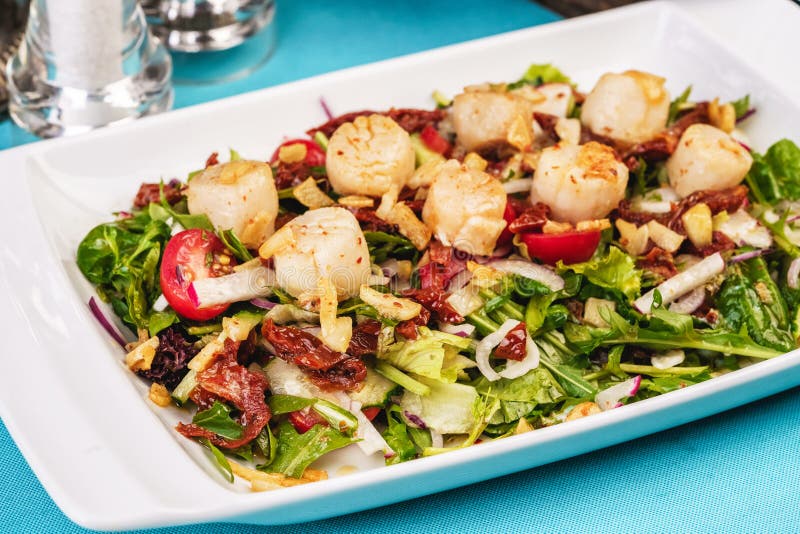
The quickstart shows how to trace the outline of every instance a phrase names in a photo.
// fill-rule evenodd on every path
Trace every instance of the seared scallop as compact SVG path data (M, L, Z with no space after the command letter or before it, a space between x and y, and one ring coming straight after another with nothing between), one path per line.
M274 224L278 211L278 197L270 165L257 161L240 160L208 167L190 180L186 193L189 212L193 214L205 214L218 231L231 229L247 248L257 248L274 232Z
M423 208L422 216L425 223L442 243L471 254L488 255L493 252L497 240L506 224L503 216L507 199L506 193L498 180L482 171L470 168L453 159L439 164L438 168L430 171L435 174Z
M361 285L368 283L371 272L369 251L362 230L352 213L345 209L337 207L327 207L308 211L290 221L262 246L259 252L262 258L273 258L277 283L282 288L302 302L312 302L318 297L320 278L328 278L335 288L340 300L358 295Z
M532 128L533 105L523 97L511 93L486 90L471 90L456 96L453 101L452 110L452 119L456 134L456 141L466 152L488 150L500 147L512 146L517 149L524 149L526 144L530 144L533 135Z
M415 166L415 156L413 147L408 133L389 117L376 114L358 117L352 122L343 123L332 135L327 149L326 168L329 180L334 190L341 195L364 195L374 197L379 197L393 190L399 192L414 172Z
M543 150L532 181L531 198L532 203L542 202L550 206L553 220L575 224L581 221L604 218L613 210L624 197L628 178L628 168L615 158L614 151L608 146L595 142L590 142L584 145L559 144Z
M655 75L639 71L631 70L620 74L608 73L603 75L586 98L581 111L581 122L594 133L628 145L646 141L665 128L669 112L670 98L664 86L664 79Z
M720 190L738 185L746 176L753 162L752 157L746 149L728 134L721 130L707 124L693 124L683 133L675 150L668 160L666 166L670 184L682 198L695 191L707 189Z

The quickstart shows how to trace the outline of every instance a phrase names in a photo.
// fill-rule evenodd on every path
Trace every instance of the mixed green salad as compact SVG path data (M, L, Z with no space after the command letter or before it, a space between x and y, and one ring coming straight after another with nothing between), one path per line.
M232 149L225 163L215 154L184 180L142 184L130 209L90 230L77 249L76 263L98 294L89 304L96 317L126 352L126 366L150 384L149 399L159 407L178 406L186 413L176 432L203 445L228 478L246 479L258 491L327 478L313 463L330 452L352 444L392 465L566 422L683 388L796 349L800 326L800 148L789 139L778 141L762 154L750 149L740 126L754 112L749 97L730 102L692 100L690 88L671 99L663 78L639 71L604 74L589 93L583 93L555 66L533 64L517 82L472 85L453 98L434 92L435 108L353 112L334 117L323 102L329 121L281 144L268 161L244 159ZM107 303L119 321L106 318L97 300Z

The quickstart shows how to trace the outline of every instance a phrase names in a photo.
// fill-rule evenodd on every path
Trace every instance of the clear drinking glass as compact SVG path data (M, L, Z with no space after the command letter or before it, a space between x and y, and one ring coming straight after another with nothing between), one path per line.
M106 125L129 121L141 116L169 109L172 103L171 59L163 45L149 33L144 14L136 0L32 0L25 37L18 51L8 63L6 70L10 93L9 112L16 123L39 136L49 137L83 132Z
M270 56L276 44L275 15L275 0L141 0L142 5L152 30L172 52L173 62L173 78L176 82L199 83L221 82L245 75L265 62Z

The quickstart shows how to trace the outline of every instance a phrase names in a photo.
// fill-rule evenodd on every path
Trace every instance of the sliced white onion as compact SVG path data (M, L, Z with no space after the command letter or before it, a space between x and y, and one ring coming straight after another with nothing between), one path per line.
M701 306L705 299L705 287L698 287L670 304L669 307L669 311L684 314L691 314Z
M520 321L509 319L503 323L499 329L483 338L476 346L475 359L480 372L490 381L495 381L501 378L500 374L494 371L490 363L490 355L493 349L500 344L500 343L510 331L520 323Z
M163 312L169 304L165 296L161 294L152 305L152 309L157 312Z
M524 260L517 260L506 259L491 262L491 267L497 270L505 273L516 274L543 284L553 291L558 291L564 288L565 282L558 274L544 266Z
M224 276L196 280L190 284L188 291L189 297L198 308L203 308L219 304L244 301L259 297L264 297L272 294L272 288L276 282L275 272L271 269L263 266L232 273Z
M540 361L540 355L538 347L532 339L530 335L526 334L526 355L524 359L519 361L512 360L507 363L505 369L499 373L500 378L513 379L518 378L526 374L533 369L538 368Z
M447 291L452 292L456 291L462 288L469 282L473 275L471 271L465 268L453 276L448 283Z
M357 442L358 447L367 455L371 455L382 450L385 456L390 456L394 454L393 450L384 439L372 423L363 413L361 403L349 397L346 393L340 391L328 394L331 400L346 410L352 413L356 417L358 424L355 434L361 440Z
M430 431L431 439L431 446L434 448L443 448L444 442L443 435L431 429Z
M793 289L797 289L800 275L800 258L796 258L791 262L789 267L787 271L787 285Z
M679 365L685 361L685 354L683 350L679 349L673 349L662 354L651 356L651 365L658 369L668 369Z
M439 330L446 333L456 335L463 337L468 337L472 335L475 330L475 326L471 324L467 323L456 325L451 324L442 322L439 322L438 327Z
M380 275L371 274L368 279L367 284L369 286L379 286L388 285L390 281L390 278L386 276Z
M634 377L618 384L616 384L598 393L595 398L595 403L604 411L622 406L621 399L635 395L638 391L641 381L641 376L638 375Z
M696 288L706 284L725 269L725 262L718 252L707 257L698 263L670 278L635 301L634 305L641 313L651 313L655 291L658 290L661 296L663 305L668 304Z
M505 337L511 330L519 325L521 321L507 319L497 331L483 338L477 345L475 359L481 373L490 381L495 381L501 378L513 379L522 376L539 365L540 355L538 347L526 333L526 357L520 361L509 361L504 370L498 373L492 368L490 361L490 355L492 351Z
M510 194L526 192L530 192L532 185L532 178L527 178L523 179L513 179L503 183L503 188L507 194Z
M484 301L479 297L478 293L479 289L468 284L467 286L458 290L453 292L445 301L459 314L464 317L472 313L484 305Z
M399 270L399 265L397 259L391 258L380 264L383 275L391 278L397 274Z
M749 245L758 248L769 248L772 244L772 236L770 231L765 227L761 225L757 219L753 217L744 209L740 209L729 216L715 228L727 236L739 245Z

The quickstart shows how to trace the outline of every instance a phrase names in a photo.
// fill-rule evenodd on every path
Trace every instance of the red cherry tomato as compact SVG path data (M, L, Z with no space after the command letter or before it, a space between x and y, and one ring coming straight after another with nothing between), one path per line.
M554 265L560 260L567 264L579 263L589 260L594 253L600 241L601 231L585 231L583 232L567 232L559 234L525 233L517 234L527 248L528 253L532 258L536 258L548 264Z
M305 408L301 410L289 413L288 416L289 422L294 426L298 433L303 434L316 425L321 424L328 427L327 421L310 408Z
M228 308L228 303L199 309L189 296L188 289L193 281L227 274L232 270L236 260L228 253L222 241L212 232L199 229L191 229L180 232L171 238L164 250L160 272L160 282L163 294L172 308L181 316L188 319L200 321L208 320L222 313ZM224 255L229 258L224 265L218 261Z
M509 229L509 225L516 219L518 215L510 202L507 201L503 217L506 222L506 226L503 230L497 241L497 246L502 246L511 243L514 234Z
M382 411L381 407L369 407L362 409L363 414L365 415L367 419L371 421Z
M428 149L443 155L449 153L451 149L451 144L430 124L423 128L419 136Z
M325 166L325 152L320 148L318 144L313 141L305 139L292 139L284 142L277 148L270 159L270 163L274 164L278 161L280 149L284 147L302 143L306 148L306 152L305 163L310 166Z

